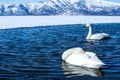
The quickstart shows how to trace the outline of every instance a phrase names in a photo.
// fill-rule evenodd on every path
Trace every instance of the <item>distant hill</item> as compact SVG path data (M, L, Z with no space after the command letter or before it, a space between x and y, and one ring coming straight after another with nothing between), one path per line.
M46 1L42 1L33 3L19 4L6 4L0 5L0 15L2 16L7 15L5 16L12 15L99 15L116 16L120 16L120 5L119 3L115 3L102 0L50 0Z

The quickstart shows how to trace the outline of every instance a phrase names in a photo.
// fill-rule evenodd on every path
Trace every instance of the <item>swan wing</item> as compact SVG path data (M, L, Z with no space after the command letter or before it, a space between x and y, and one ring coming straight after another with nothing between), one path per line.
M100 33L105 37L109 37L109 34L105 33Z
M105 33L96 33L98 34L93 34L91 37L91 39L99 40L102 39L110 37L109 36L109 34Z
M81 66L85 65L89 60L89 56L84 54L71 54L66 60L66 62L70 63L69 64Z
M97 56L95 53L91 52L86 52L86 56L87 54L90 58L92 60L98 64L105 65Z

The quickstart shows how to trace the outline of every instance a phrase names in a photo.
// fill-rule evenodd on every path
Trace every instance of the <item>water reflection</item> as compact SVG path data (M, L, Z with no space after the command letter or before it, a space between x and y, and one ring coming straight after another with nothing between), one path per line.
M89 68L77 66L71 65L65 62L62 62L62 66L65 72L63 73L69 75L69 77L78 76L82 76L87 75L96 77L103 76L104 76L104 72L101 71L101 70Z

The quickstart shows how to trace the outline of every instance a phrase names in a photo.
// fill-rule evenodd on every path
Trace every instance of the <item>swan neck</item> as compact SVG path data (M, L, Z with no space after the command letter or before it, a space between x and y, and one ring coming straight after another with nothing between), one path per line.
M86 39L90 39L90 38L92 34L92 28L93 27L89 26L89 31Z

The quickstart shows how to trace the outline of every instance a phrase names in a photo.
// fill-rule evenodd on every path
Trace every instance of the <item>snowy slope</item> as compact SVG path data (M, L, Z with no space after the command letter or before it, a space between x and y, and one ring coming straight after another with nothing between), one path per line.
M42 1L33 3L21 4L6 4L0 5L0 15L109 15L120 16L120 4L111 2L109 2L102 0L49 0L47 1Z
M23 27L30 27L41 26L60 25L76 24L81 24L92 23L90 24L94 23L92 24L101 23L120 23L120 16L1 16L0 19L0 29L16 28Z

